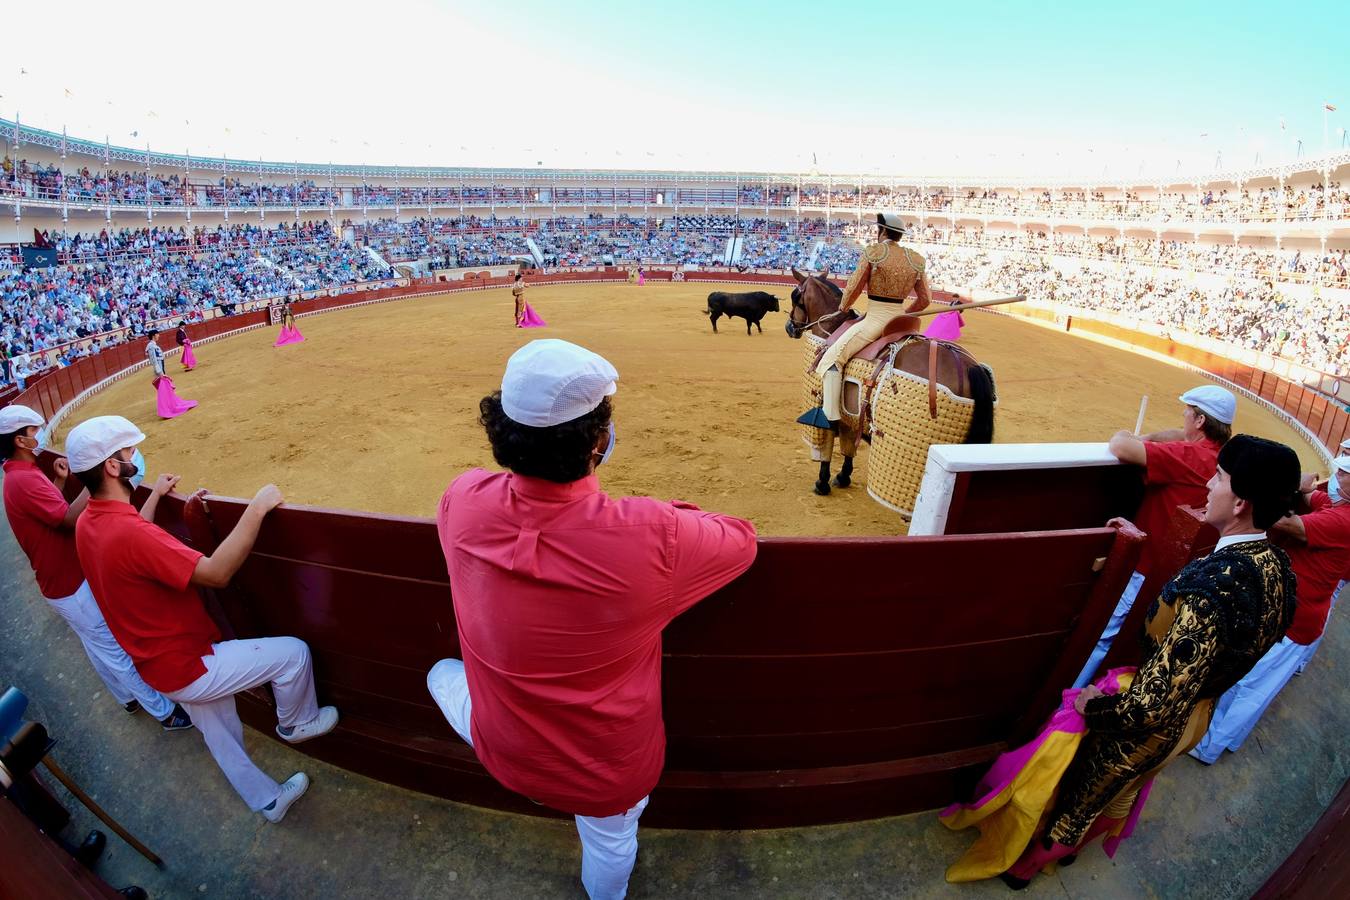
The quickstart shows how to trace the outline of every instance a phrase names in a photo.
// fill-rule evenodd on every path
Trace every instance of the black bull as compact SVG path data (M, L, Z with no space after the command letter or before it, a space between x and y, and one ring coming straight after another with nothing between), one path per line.
M762 333L760 321L767 312L780 312L778 297L763 291L741 293L731 293L719 291L708 294L706 314L710 317L714 333L718 332L717 325L718 317L743 317L746 321L747 336L751 334L751 323Z

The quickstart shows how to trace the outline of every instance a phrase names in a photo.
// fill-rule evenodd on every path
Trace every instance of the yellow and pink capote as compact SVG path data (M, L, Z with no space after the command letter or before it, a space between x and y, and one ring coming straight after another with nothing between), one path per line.
M940 821L953 831L975 826L981 832L978 839L946 873L946 881L955 883L987 879L1009 870L1036 835L1042 819L1051 810L1059 784L1087 731L1083 716L1073 709L1079 689L1064 690L1061 704L1038 735L1026 745L1001 755L977 785L972 802L952 804L939 814ZM1108 856L1113 856L1120 843L1131 834L1150 790L1151 781L1142 787L1128 817L1109 833L1102 844ZM1130 687L1136 670L1131 666L1111 670L1094 685L1105 694L1115 694Z

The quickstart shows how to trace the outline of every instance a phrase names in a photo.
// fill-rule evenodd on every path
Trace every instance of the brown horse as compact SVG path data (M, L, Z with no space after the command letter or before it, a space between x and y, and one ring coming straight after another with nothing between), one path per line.
M909 335L894 359L894 368L944 385L956 395L974 401L974 409L964 443L992 443L995 390L991 373L960 346ZM842 290L828 280L828 271L819 276L806 275L793 268L792 273L798 283L791 293L791 310L786 326L787 334L796 340L808 332L823 340L858 317L854 312L842 317L838 312L842 298ZM833 484L841 489L849 486L859 437L871 442L870 430L865 424L861 434L851 428L846 419L839 422L838 432L844 463ZM822 496L830 493L830 468L834 435L825 431L828 436L820 453L820 470L813 490ZM846 382L844 408L863 409L867 398L857 396L857 386ZM939 352L930 354L929 343L937 344Z

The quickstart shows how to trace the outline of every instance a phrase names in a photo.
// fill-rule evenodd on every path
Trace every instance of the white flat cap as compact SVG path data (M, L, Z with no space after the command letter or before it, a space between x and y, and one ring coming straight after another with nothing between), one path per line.
M146 436L132 423L122 416L102 416L89 419L76 426L66 437L65 450L70 470L76 473L92 470L124 448L137 446Z
M1231 392L1216 385L1203 385L1187 391L1178 397L1181 402L1195 407L1207 416L1230 426L1235 418L1236 406L1236 398Z
M21 405L13 404L0 409L0 434L13 434L24 428L31 426L42 426L45 421L42 416L31 408Z
M578 418L596 409L605 398L617 392L618 371L604 358L575 344L557 339L533 340L515 352L508 360L502 382L502 402L504 413L515 422L532 427L549 427Z
M1332 459L1332 469L1337 471L1350 473L1350 456L1340 456Z

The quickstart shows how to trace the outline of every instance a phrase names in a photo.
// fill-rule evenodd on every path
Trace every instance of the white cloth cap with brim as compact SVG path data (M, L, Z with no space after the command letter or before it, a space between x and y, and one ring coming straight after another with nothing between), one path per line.
M899 214L886 212L877 212L877 225L903 232L906 226L903 220Z
M132 423L122 416L102 416L89 419L76 426L66 437L65 450L70 470L76 473L92 470L124 448L133 447L144 441L145 435Z
M574 420L596 409L605 398L616 393L618 374L614 366L602 357L580 346L558 339L540 339L529 342L508 359L501 387L503 409L507 416L519 424L535 427L548 427Z
M1236 398L1231 392L1216 385L1203 385L1186 391L1178 399L1183 403L1195 407L1207 416L1228 425L1232 425L1236 411Z
M1350 455L1337 457L1332 460L1332 468L1337 471L1350 473Z
M0 434L13 434L24 428L32 426L42 426L45 421L41 415L34 410L26 406L14 404L0 409Z

